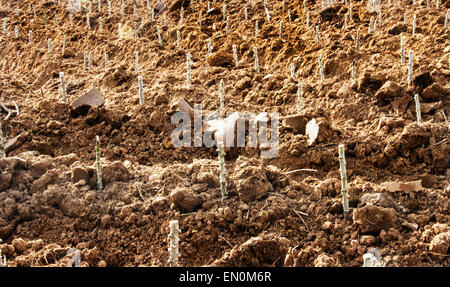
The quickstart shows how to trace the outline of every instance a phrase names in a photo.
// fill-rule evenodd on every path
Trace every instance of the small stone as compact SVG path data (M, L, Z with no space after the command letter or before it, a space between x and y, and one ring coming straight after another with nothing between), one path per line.
M1 174L0 175L0 191L4 191L8 189L11 183L12 178L12 174L10 173L3 173Z
M230 66L232 65L234 60L233 55L230 54L224 51L219 51L214 53L208 57L208 62L210 66L216 66L223 67Z
M12 157L10 158L9 159L9 166L11 170L21 170L28 169L28 165L27 161L18 157Z
M450 91L438 83L436 82L434 83L423 90L421 97L425 102L433 102L438 101L442 99L448 99L450 96Z
M352 91L352 87L351 83L347 82L340 87L340 88L337 93L337 97L340 98L347 98L350 94L351 96Z
M105 261L102 260L98 262L97 267L106 267L107 265Z
M360 244L366 246L370 246L374 244L375 242L375 237L371 235L364 235L360 237Z
M240 204L238 208L243 211L247 211L249 208L249 206L247 204L243 203L241 204Z
M41 250L43 248L44 244L43 240L41 239L37 239L37 240L30 242L32 244L31 249L34 251Z
M393 226L397 220L397 216L395 210L391 208L384 208L372 205L368 205L361 208L356 208L353 213L353 221L360 226L361 232L366 233L374 233L379 232L383 229L388 229Z
M73 183L76 183L82 180L83 180L86 182L90 181L89 180L89 174L87 170L87 169L78 166L78 167L73 168L71 172L71 179Z
M24 132L26 133L22 133L15 137L7 140L6 141L4 144L4 148L6 153L8 153L18 148L24 144L28 139L30 135L28 132Z
M27 242L21 238L17 238L12 241L12 246L13 246L15 251L17 254L21 254L25 252L27 250L28 246Z
M47 124L47 129L52 131L57 130L58 130L62 127L62 123L58 121L54 120L50 120Z
M387 208L393 208L399 211L401 209L399 205L390 197L387 195L383 193L367 193L362 195L360 201L362 206L363 205L374 205Z
M104 97L103 97L101 92L97 89L93 89L88 92L77 99L71 104L72 109L77 113L85 113L88 111L90 107L99 107L104 105L105 101Z
M333 223L329 221L327 221L323 223L321 227L322 229L327 230L331 230L331 229L333 225Z
M436 177L427 173L420 175L420 179L422 183L422 186L426 188L431 188L438 183L438 181Z
M391 100L397 97L399 97L403 96L403 88L399 85L397 83L390 81L388 81L376 92L375 97L380 100Z
M438 234L434 237L430 244L430 251L437 254L444 255L448 253L450 244L450 231L447 232Z
M403 23L397 23L388 30L388 33L394 35L398 35L403 32L406 32L407 30L407 25Z
M368 90L366 89L374 90L378 90L384 83L386 79L386 78L383 74L377 73L372 73L366 72L362 74L358 80L358 91L362 92Z
M332 257L331 257L326 254L321 254L315 259L314 263L314 267L332 267L336 266L336 260Z
M57 173L54 171L49 171L40 178L34 181L31 186L30 191L34 193L34 192L43 191L47 186L48 185L54 182L58 177Z
M155 106L162 105L160 104L167 103L167 98L165 96L161 95L157 95L155 98L154 102Z
M170 197L170 201L173 203L184 212L191 212L199 208L203 203L203 201L201 197L196 195L187 188L183 187L179 187L177 188L171 192Z

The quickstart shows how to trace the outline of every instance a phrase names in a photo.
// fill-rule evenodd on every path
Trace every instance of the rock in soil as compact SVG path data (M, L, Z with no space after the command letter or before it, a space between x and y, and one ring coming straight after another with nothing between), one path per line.
M388 229L394 226L397 220L397 216L395 210L391 208L384 208L372 205L368 205L361 208L356 208L353 212L353 221L358 224L360 228L362 233L377 233L384 229Z

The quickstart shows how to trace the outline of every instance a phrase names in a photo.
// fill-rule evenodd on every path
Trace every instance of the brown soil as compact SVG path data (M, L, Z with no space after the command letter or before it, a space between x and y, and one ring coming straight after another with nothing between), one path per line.
M450 216L449 158L450 28L444 28L445 13L450 1L441 1L440 9L426 7L426 1L403 1L401 10L393 0L391 8L383 1L383 19L374 32L368 33L370 18L378 19L378 13L367 11L366 2L354 1L353 19L346 28L342 26L349 6L342 2L322 11L318 2L306 1L312 24L306 28L302 1L287 1L283 12L282 1L267 1L272 21L266 21L262 0L249 5L249 22L244 21L245 0L226 1L231 26L226 36L221 3L211 4L215 11L206 14L207 1L186 1L184 24L179 24L179 1L170 1L166 26L160 13L153 22L144 1L139 1L138 16L133 15L133 1L126 0L126 16L120 17L120 1L113 1L113 16L108 19L106 0L102 6L104 33L99 32L99 14L95 3L91 18L92 31L87 30L85 14L73 14L74 27L70 27L68 11L56 1L3 1L0 18L8 18L8 33L0 32L0 101L13 110L16 102L21 112L1 121L5 140L14 138L14 144L7 149L7 158L0 161L0 248L10 266L60 266L66 264L68 247L81 249L82 266L167 266L169 220L180 220L180 266L362 266L362 256L368 248L377 247L386 266L449 266ZM226 165L230 195L224 201L220 197L216 148L175 148L169 140L172 131L171 116L178 108L173 104L182 97L191 105L202 103L204 110L218 110L219 80L225 81L225 111L278 112L284 117L296 114L296 82L289 77L289 64L295 63L297 79L304 83L303 108L299 116L320 122L319 137L310 147L304 131L281 124L279 157L263 160L256 149L240 148L227 152ZM339 143L345 144L350 200L350 219L345 221L342 214L338 151ZM74 113L69 104L93 88L100 90L106 102L102 107ZM407 65L400 62L400 36L406 36L406 51L414 50L413 86L407 85ZM97 192L95 165L95 135L100 135L102 156L104 192ZM117 29L119 22L133 30L134 22L143 23L138 39L119 39ZM192 88L184 88L186 52L192 54ZM60 102L59 74L65 71L69 103ZM384 183L397 181L404 183L421 180L421 187L392 189ZM137 74L144 76L145 104L139 106ZM416 123L414 94L419 94L422 105L422 125ZM93 52L93 69L83 70L83 52ZM253 46L257 46L261 70L258 74L253 66ZM231 45L237 45L240 65L234 69ZM317 57L322 54L325 80L320 80ZM155 23L161 23L163 47L159 47ZM208 58L206 41L210 37L215 55ZM134 50L139 50L140 72L135 71ZM410 33L413 14L418 16L416 34ZM181 51L176 48L176 32L179 28L182 36ZM316 44L315 25L320 25L321 44ZM360 27L360 48L356 51L354 38ZM104 69L104 52L109 54L109 70ZM38 16L35 20L28 6L33 2ZM63 35L67 35L66 52L61 54ZM259 22L259 37L254 36L254 20ZM352 61L356 65L356 80L351 79ZM198 16L200 9L203 13L203 26L199 29ZM278 35L280 19L284 22L282 39ZM33 30L33 44L28 43L28 30ZM14 37L14 25L19 27L20 39ZM52 51L47 51L47 38L52 38ZM285 172L297 169L316 169L312 171ZM408 24L402 25L405 11ZM55 25L55 12L61 24ZM16 16L17 2L22 8ZM288 22L288 9L293 23ZM48 19L44 24L44 10Z

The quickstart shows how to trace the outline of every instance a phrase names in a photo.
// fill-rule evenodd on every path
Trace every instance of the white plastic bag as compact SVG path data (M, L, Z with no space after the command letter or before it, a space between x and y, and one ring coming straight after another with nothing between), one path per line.
M367 9L369 13L373 13L376 12L378 13L381 9L381 0L369 0L367 3Z
M71 13L77 12L81 12L81 0L68 0L67 6L67 10Z

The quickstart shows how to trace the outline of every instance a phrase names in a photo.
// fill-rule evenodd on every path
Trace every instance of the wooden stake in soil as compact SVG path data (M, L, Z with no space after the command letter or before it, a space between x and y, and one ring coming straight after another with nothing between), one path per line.
M220 80L220 84L219 87L220 85L219 98L219 111L221 115L222 115L224 107L224 84L223 80Z
M302 87L302 83L300 82L298 82L297 97L297 111L300 113L301 112L302 102L301 100L303 91Z
M316 38L319 45L320 43L320 36L319 25L316 25L315 29L316 33Z
M450 9L447 9L447 10L444 22L444 28L447 28L448 24L448 20L450 16L449 15L450 11L449 13Z
M99 137L97 134L96 139L96 147L95 145L96 153L96 159L97 177L97 181L98 191L101 192L103 191L102 174L101 161L100 163L101 157L99 146L100 144Z
M60 85L62 97L62 100L63 102L67 102L67 94L65 82L64 77L64 72L60 72L59 75L60 81Z
M50 38L49 37L47 42L48 44L48 52L51 52L52 46L52 39Z
M419 95L417 94L414 95L414 96L416 111L417 124L420 125L421 123L421 112L419 99Z
M413 50L410 49L409 51L408 68L408 88L410 88L412 82L413 66Z
M181 34L180 30L177 30L177 49L180 50L181 50Z
M103 33L103 24L102 17L99 17L99 32L102 33Z
M227 10L226 12L227 5L225 4L223 4L222 11L223 20L227 19L226 18L226 14Z
M294 63L291 63L290 66L290 73L291 79L295 80L295 67Z
M138 80L139 92L140 105L143 105L144 103L144 95L143 80L142 76L138 76Z
M254 64L256 72L260 72L259 62L258 55L258 51L256 45L253 49L254 55Z
M212 49L213 49L212 47L211 40L209 37L207 40L207 45L208 55L209 57L212 53Z
M349 20L352 21L353 19L353 4L354 3L350 2L349 15Z
M69 17L70 26L73 27L73 16L70 12Z
M405 36L402 36L401 39L401 64L405 64L405 43L406 39Z
M381 7L380 5L380 9L378 13L378 19L379 25L381 28L382 22L382 18Z
M269 15L269 11L266 6L265 10L267 22L270 22L271 18L270 13Z
M282 38L282 31L283 25L283 21L280 21L279 28L279 38Z
M181 7L180 12L180 18L179 23L182 27L183 26L184 20L184 7Z
M323 64L322 59L322 55L319 55L318 58L319 69L321 81L323 81L325 77L324 75Z
M157 32L158 40L159 42L159 44L162 48L163 44L162 40L161 31L159 25L156 26Z
M134 37L137 41L138 37L138 29L137 22L132 23L134 24Z
M178 265L178 260L180 255L179 252L179 234L181 231L179 228L179 224L178 220L172 220L174 221L170 221L169 225L170 229L169 238L169 249L168 247L169 254L169 258L168 262L170 267L177 267Z
M235 67L237 68L239 63L238 62L237 47L238 46L234 45L232 47L234 60L235 62Z
M413 20L412 27L413 25L412 29L412 33L413 37L415 35L416 27L416 15L413 16Z
M347 183L346 164L344 146L345 145L341 144L339 146L339 155L340 167L341 183L342 201L344 217L347 220L349 216L349 208L348 197L349 199Z
M87 12L86 18L88 30L91 30L90 18L90 14L88 13Z
M92 54L91 50L88 54L88 69L91 70L92 68Z
M6 35L7 31L7 18L3 18L3 31Z

